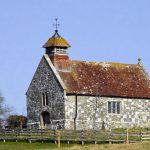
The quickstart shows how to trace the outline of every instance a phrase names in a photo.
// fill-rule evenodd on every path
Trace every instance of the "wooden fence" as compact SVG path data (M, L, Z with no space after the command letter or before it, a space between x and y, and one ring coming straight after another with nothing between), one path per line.
M49 141L54 142L55 144L59 142L65 142L69 144L70 143L79 142L83 144L86 142L87 143L110 143L108 144L115 143L126 143L139 142L147 140L150 140L150 131L132 130L131 131L127 129L125 130L100 130L96 131L90 130L47 130L41 129L39 130L0 130L0 140L5 142L8 141L27 141L31 143L33 141L42 141L40 142Z

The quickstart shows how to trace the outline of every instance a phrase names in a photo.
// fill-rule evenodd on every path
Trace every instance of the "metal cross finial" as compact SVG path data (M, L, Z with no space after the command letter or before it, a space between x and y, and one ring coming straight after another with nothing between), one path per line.
M58 26L60 26L60 24L58 22L58 18L55 19L56 23L52 25L55 26L56 29L55 32L58 32Z

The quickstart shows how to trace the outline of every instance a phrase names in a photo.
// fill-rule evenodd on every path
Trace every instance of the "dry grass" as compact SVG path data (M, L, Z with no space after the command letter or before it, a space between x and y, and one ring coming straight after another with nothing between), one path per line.
M112 145L106 144L89 145L79 146L81 145L74 146L71 144L69 145L65 144L61 144L61 148L59 149L57 147L57 145L48 143L31 143L31 144L24 142L0 142L0 150L145 150L150 150L150 142L139 143L133 144L110 144Z
M150 142L144 142L144 143L128 144L117 144L107 145L109 144L103 145L97 145L81 146L77 146L66 148L59 148L62 150L150 150Z

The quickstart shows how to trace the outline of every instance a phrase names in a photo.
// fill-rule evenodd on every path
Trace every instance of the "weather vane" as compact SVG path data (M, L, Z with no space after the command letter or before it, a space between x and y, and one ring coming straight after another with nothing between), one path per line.
M56 29L55 32L58 32L58 26L60 26L60 24L58 22L58 18L56 18L55 21L56 23L52 25L55 26Z

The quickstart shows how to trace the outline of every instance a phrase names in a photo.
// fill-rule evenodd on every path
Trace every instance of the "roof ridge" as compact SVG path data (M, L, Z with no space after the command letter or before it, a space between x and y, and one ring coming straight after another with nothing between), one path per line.
M113 62L99 62L89 61L75 60L68 60L71 62L84 63L88 63L97 65L95 64L101 64L101 65L105 64L108 65L112 65L120 67L125 66L129 66L133 65L138 66L138 64L129 64L125 63Z

